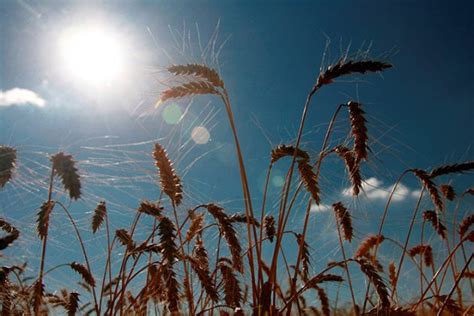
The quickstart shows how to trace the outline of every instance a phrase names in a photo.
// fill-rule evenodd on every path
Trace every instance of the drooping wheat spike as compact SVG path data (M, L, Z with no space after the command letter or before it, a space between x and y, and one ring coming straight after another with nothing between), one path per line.
M371 249L378 245L384 241L384 236L382 235L371 235L364 239L355 253L354 257L358 258L367 256Z
M311 195L312 198L318 206L320 202L319 192L320 193L319 187L316 174L315 174L311 165L307 160L299 160L298 163L298 168L300 175L307 190Z
M466 236L466 240L474 243L474 231L472 231Z
M265 233L266 236L270 242L273 242L276 232L275 225L275 220L273 216L271 215L266 215L264 219L264 223Z
M332 83L334 79L345 75L349 75L355 73L359 73L363 74L367 72L379 72L392 67L392 65L384 62L368 60L362 61L358 61L348 60L345 58L341 58L336 64L329 66L326 70L322 71L319 76L317 82L316 87L319 88L325 85Z
M208 94L212 94L216 95L220 93L212 84L206 81L192 81L183 84L179 86L175 86L168 89L162 92L158 104L160 104L170 99L178 98L182 98L188 96Z
M14 233L8 234L3 237L0 238L0 250L4 250L5 249L16 240L19 238L19 231L15 231Z
M433 262L432 247L429 245L417 245L410 249L408 253L412 257L414 257L418 255L423 255L424 260L425 264L427 267L432 266Z
M395 286L396 288L396 277L397 273L396 268L394 261L390 261L388 268L389 276L389 280L390 284L394 290Z
M96 233L100 227L103 222L105 217L107 214L106 202L104 201L100 201L95 208L91 224L93 233Z
M40 238L43 239L46 237L48 229L49 223L50 215L53 210L55 203L52 201L48 202L44 202L40 208L40 209L37 215L37 231Z
M461 173L472 170L474 169L474 161L470 161L462 163L449 165L447 165L441 166L437 168L433 169L429 175L430 178L434 178L440 176L453 173Z
M159 206L154 203L147 201L142 201L138 209L138 212L143 213L148 215L157 217L161 216L161 212L163 209L164 208Z
M156 165L159 170L160 176L160 182L161 188L169 197L173 203L177 206L181 203L182 197L182 191L181 182L173 167L172 163L169 159L167 155L166 151L160 144L156 143L154 149L153 155Z
M193 250L193 254L194 258L198 261L200 266L204 269L209 270L209 263L208 254L206 249L204 246L202 239L198 236Z
M199 260L195 258L188 256L187 258L190 263L192 268L196 273L199 279L202 286L209 297L213 302L217 302L219 300L219 296L213 278L211 278L208 266L202 266Z
M338 202L333 204L333 208L339 223L341 226L344 234L344 238L350 242L351 242L353 236L353 232L352 221L350 213L346 207L341 203L343 202Z
M303 235L301 234L296 234L295 237L296 235L297 242L300 247L302 247L301 258L301 260L303 268L302 272L305 277L305 279L309 272L309 268L311 265L311 261L310 248L308 244L304 239L303 241Z
M466 190L463 194L470 195L474 195L474 188L470 188Z
M260 223L259 222L256 218L252 217L247 220L247 218L245 214L237 213L236 214L232 214L229 218L229 220L233 223L245 223L249 222L249 224L253 225L256 227L260 227Z
M361 270L369 279L373 283L377 293L380 299L381 303L383 309L386 309L390 307L389 297L387 288L381 276L377 272L376 268L368 261L364 259L358 259L357 262L359 263Z
M441 211L444 209L443 201L441 199L437 188L435 184L431 179L431 178L425 171L418 169L414 169L413 172L420 180L423 185L428 191L432 200L434 205Z
M311 288L315 287L319 284L327 282L343 282L344 280L341 276L332 274L318 274L310 279L306 284L306 287Z
M214 86L220 88L224 88L224 83L216 70L209 67L205 65L199 64L187 64L185 65L173 65L168 67L167 70L171 73L175 75L190 75L199 77L206 80Z
M95 287L95 280L91 272L88 270L86 266L77 262L71 262L70 265L71 269L78 273L87 284L92 287Z
M204 221L204 213L194 214L194 212L192 212L193 216L191 218L191 223L188 230L186 234L186 240L189 241L193 239L203 227Z
M0 218L0 229L6 232L7 233L14 233L15 231L19 231L16 228L4 219L2 218Z
M437 233L442 239L446 239L446 235L447 231L446 227L443 225L436 212L432 210L426 210L423 214L424 221L425 220L430 222Z
M359 164L356 161L355 155L353 151L349 150L347 147L340 145L335 148L335 152L343 159L351 181L353 189L353 195L357 196L360 192L362 185L362 179L359 168Z
M241 246L235 230L228 216L221 207L214 204L208 204L206 207L209 212L216 220L219 225L221 232L226 240L230 250L232 256L233 266L236 270L242 273L243 271L243 264L241 254Z
M440 184L440 190L444 197L448 200L452 201L455 199L456 195L456 194L453 187L450 185L446 184L442 184L441 186Z
M135 243L132 238L128 231L124 229L119 229L117 230L116 231L116 236L120 243L124 246L130 251L135 248Z
M218 267L222 275L223 286L224 294L224 299L227 305L235 308L241 306L242 299L242 295L240 287L239 281L233 271L232 264L227 258L220 258L218 263Z
M469 229L470 227L470 226L474 224L474 214L472 214L462 220L459 226L459 233L461 240Z
M176 274L174 271L173 267L175 260L179 257L178 253L178 249L175 242L176 236L176 228L170 219L164 216L160 218L158 226L160 241L160 245L162 248L163 263L162 268L162 277L167 289L166 294L166 300L170 313L177 313L179 310L179 284L176 278Z
M365 159L367 159L368 151L368 131L366 125L365 113L360 103L352 101L348 101L347 105L349 112L351 124L351 132L354 139L354 144L353 151L355 155L355 160L356 164Z
M20 232L12 225L6 221L2 218L0 218L0 229L7 233L8 234L0 238L0 250L4 250L6 248L11 244L17 239L19 238L20 234Z
M319 299L321 303L321 309L324 316L330 316L329 298L323 288L316 286L315 288L318 294Z
M75 316L78 310L79 306L79 293L75 292L71 292L69 295L67 310L68 316Z
M61 179L64 187L69 193L70 198L76 200L80 198L81 194L81 186L80 177L78 173L78 170L75 165L76 162L74 161L72 156L61 152L52 156L51 159L53 166L54 171Z
M272 150L271 155L271 163L275 163L276 162L280 159L284 157L291 157L295 155L295 149L293 146L289 145L280 144ZM309 156L307 152L303 150L298 148L296 152L296 157L306 161L309 160Z
M3 188L7 182L11 180L15 168L16 160L16 149L6 146L0 145L0 188Z

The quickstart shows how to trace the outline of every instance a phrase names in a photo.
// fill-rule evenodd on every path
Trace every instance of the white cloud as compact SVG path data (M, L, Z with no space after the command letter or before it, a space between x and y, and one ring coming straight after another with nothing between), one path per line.
M386 200L389 196L395 185L383 185L382 181L374 177L368 179L363 182L362 187L363 191L361 194L367 198L371 200ZM415 197L419 195L419 190L411 190L406 186L401 183L399 183L396 189L392 198L392 201L402 201L408 198ZM352 196L352 188L350 187L342 190L342 195L347 197Z
M9 90L3 91L0 90L0 107L6 107L16 105L24 105L28 104L33 105L39 107L45 107L46 101L33 91L26 89L18 88L14 88Z
M326 212L332 209L331 205L323 204L317 205L314 203L312 203L310 211L313 212Z

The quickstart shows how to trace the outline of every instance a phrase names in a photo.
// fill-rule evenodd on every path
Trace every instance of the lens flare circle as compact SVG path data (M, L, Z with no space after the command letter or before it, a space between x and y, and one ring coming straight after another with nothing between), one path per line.
M191 137L196 144L201 145L206 144L209 142L210 138L210 134L208 130L203 126L200 126L196 127L192 130Z

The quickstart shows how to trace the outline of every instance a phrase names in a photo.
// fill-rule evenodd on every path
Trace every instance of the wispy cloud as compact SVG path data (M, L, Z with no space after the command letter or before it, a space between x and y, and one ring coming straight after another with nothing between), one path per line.
M42 98L35 92L27 89L18 88L14 88L9 90L3 91L0 90L0 107L7 107L15 105L24 105L28 104L33 105L39 107L43 107L46 105L46 101Z
M363 191L362 196L364 196L370 200L386 200L389 196L394 187L394 184L390 185L386 185L380 180L374 177L368 179L363 182L362 187ZM395 202L405 200L405 199L418 196L421 192L418 190L412 190L403 184L401 182L397 187L391 200ZM347 197L352 196L352 188L348 187L342 191L342 195Z
M310 211L313 212L326 212L332 209L332 206L327 204L323 204L317 205L314 203L312 203Z

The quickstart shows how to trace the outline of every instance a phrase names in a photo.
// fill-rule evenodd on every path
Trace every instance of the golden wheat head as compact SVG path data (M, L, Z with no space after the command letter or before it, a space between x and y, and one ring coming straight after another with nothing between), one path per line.
M182 197L182 190L181 181L174 169L172 163L168 158L166 150L160 144L156 143L154 147L153 155L155 162L156 166L159 170L160 176L160 182L161 188L165 194L167 194L173 203L177 206L181 203Z

